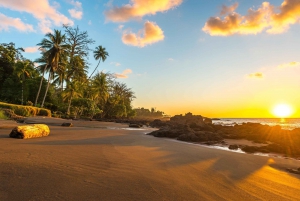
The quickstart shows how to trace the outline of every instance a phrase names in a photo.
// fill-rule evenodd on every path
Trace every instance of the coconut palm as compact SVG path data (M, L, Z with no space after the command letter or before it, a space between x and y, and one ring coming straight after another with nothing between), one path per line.
M69 69L67 73L67 76L68 80L76 80L82 82L86 82L87 76L87 71L88 67L87 67L86 63L82 57L76 55L73 59L73 64Z
M101 72L95 75L91 81L91 96L92 100L96 101L97 104L102 111L103 111L105 105L109 97L109 93L111 81L110 78L110 74Z
M99 61L96 67L92 73L89 77L89 79L90 79L98 67L100 63L101 59L104 62L109 55L105 48L100 45L99 45L93 53L94 53L94 57L96 60L100 60Z
M41 106L42 108L49 88L50 83L54 77L54 73L59 70L62 59L67 52L67 49L70 47L65 42L66 39L64 34L60 33L62 32L54 29L54 34L50 33L46 34L44 39L38 44L36 45L39 45L41 49L45 51L44 53L47 57L47 66L49 66L49 72L48 83L44 97Z
M24 87L25 79L31 77L31 76L34 72L34 70L33 63L31 61L27 60L23 61L19 61L16 63L15 72L16 74L20 79L22 86L22 93L21 103L23 106L24 94Z
M62 92L62 96L64 101L68 101L68 105L67 114L70 115L70 109L73 97L74 98L82 97L82 94L79 92L78 92L81 87L81 85L82 83L75 80L74 81L67 84L66 89Z

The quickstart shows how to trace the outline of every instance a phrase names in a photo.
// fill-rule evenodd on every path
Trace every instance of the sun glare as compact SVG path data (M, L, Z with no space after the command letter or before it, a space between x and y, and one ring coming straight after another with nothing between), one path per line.
M279 104L277 105L273 108L273 114L277 117L281 118L285 118L291 116L291 115L293 112L292 108L290 108L292 107L286 104Z

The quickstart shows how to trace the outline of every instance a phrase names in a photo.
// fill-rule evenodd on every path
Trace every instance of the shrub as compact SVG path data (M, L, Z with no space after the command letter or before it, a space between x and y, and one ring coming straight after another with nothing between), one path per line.
M46 116L51 117L51 111L47 109L34 107L32 106L27 106L11 104L0 102L0 108L10 109L17 115L28 117L29 116L37 116L35 115Z

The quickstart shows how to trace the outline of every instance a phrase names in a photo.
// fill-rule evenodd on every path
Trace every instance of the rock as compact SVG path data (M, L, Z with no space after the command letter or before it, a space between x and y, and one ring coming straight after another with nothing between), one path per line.
M212 124L212 119L208 118L204 118L204 123L207 124Z
M152 123L151 121L149 125L154 128L160 128L166 126L166 122L164 121L159 120L161 119L156 119L152 121Z
M184 115L186 116L179 115L175 115L175 116L170 118L170 122L173 123L180 124L184 124L182 125L186 124L190 125L194 123L201 126L204 126L205 124L203 120L203 117L200 115L193 115L192 113L188 113L186 114Z
M32 124L34 125L30 125L18 126L13 129L9 135L9 137L13 138L26 139L40 137L48 136L50 134L50 130L48 126L44 124Z
M235 144L236 145L229 145L228 149L229 148L231 150L236 150L240 147L239 146Z
M298 174L300 174L300 171L299 170L300 168L297 169L295 169L287 168L286 170L291 173Z
M131 123L130 125L129 123L129 127L134 128L141 128L143 126L139 124L135 124Z
M64 122L61 126L66 127L73 127L73 124L68 122Z

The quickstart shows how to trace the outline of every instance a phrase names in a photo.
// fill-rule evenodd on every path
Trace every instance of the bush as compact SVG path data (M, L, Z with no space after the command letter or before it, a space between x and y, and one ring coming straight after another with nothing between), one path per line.
M51 111L47 109L34 107L32 106L27 106L11 104L0 102L0 108L10 109L17 115L28 117L29 116L35 116L37 115L42 116L46 116L51 117Z
M4 112L0 110L0 119L4 119L5 120L9 118L4 114Z

